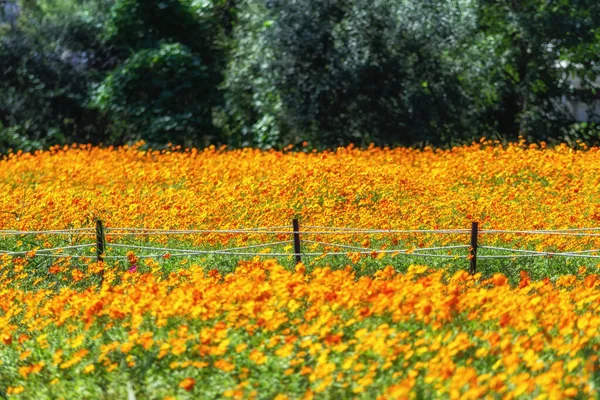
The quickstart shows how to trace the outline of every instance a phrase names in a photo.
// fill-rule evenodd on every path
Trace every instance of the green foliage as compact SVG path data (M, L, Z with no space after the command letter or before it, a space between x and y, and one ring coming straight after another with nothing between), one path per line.
M488 82L473 85L471 76L465 77L463 55L475 31L475 18L466 5L458 9L448 2L339 1L267 2L249 0L239 5L239 23L234 31L235 44L225 82L226 113L223 125L233 144L254 145L264 147L307 140L321 146L336 146L347 142L387 144L440 143L473 139L486 133L481 120L486 114L486 92L480 88ZM473 108L475 102L481 103L483 107Z
M263 1L247 0L238 5L236 25L232 33L232 49L229 55L230 62L226 71L222 87L224 102L216 120L217 125L222 128L227 143L236 147L255 146L262 148L269 148L286 141L291 143L301 138L290 137L291 127L285 123L280 94L271 68L276 56L266 37L266 33L273 24L272 16Z
M346 143L389 145L454 145L485 137L515 141L520 135L531 141L599 142L600 115L590 114L590 121L576 122L564 103L570 101L598 102L600 67L600 3L594 0L519 1L489 0L374 0L291 1L265 0L13 0L0 19L0 153L11 147L33 150L57 143L84 142L118 144L141 139L156 147L169 142L198 146L221 142L234 146L281 147L306 141L315 147L334 147ZM574 86L569 78L580 78L582 85Z
M194 52L200 52L209 58L213 56L215 35L215 30L218 25L212 17L210 1L170 0L117 0L110 13L110 22L107 29L107 34L110 41L122 48L135 50L159 47L161 42L165 40L174 43L180 43L190 48Z
M499 101L496 106L497 110L498 130L505 138L514 139L520 134L531 140L545 140L554 138L563 140L576 139L568 135L576 131L570 128L575 122L560 100L562 96L578 98L569 86L567 78L575 74L580 77L594 79L600 72L598 65L599 55L588 52L590 48L596 48L600 42L597 29L600 25L600 4L594 0L541 2L536 0L524 0L516 2L508 2L497 0L478 0L476 4L479 23L480 37L491 42L497 64L489 77L498 89Z
M0 28L0 152L5 152L10 148L32 150L54 144L75 141L96 143L104 138L97 131L103 124L101 117L86 106L89 89L110 59L110 51L103 46L100 39L102 20L102 14L92 14L92 3L102 3L91 1L82 2L82 9L63 6L68 2L29 2L22 10L21 18L15 26Z
M107 31L107 40L120 50L121 64L108 74L100 86L94 91L91 104L111 120L109 130L123 142L142 139L153 145L170 142L190 146L204 146L218 139L212 120L212 110L221 101L217 87L221 80L221 70L225 62L223 52L217 44L220 33L219 25L215 22L213 6L210 2L175 0L156 1L118 0L112 8Z
M467 109L467 98L461 89L457 74L452 70L452 60L444 57L444 41L455 39L456 33L448 26L434 24L440 6L434 6L427 10L418 2L401 3L390 1L367 2L359 0L351 2L277 2L280 17L268 35L275 49L289 56L277 57L273 69L277 71L284 105L289 112L287 116L292 123L326 145L336 145L351 141L363 144L374 142L381 144L411 144L417 142L438 142L469 127L462 124L462 110Z
M113 130L120 132L130 141L142 139L151 143L159 143L167 138L174 143L189 145L201 143L205 134L212 132L210 99L205 98L212 93L203 93L197 89L210 87L211 83L207 68L198 56L181 44L164 44L156 49L147 49L137 52L114 71L110 73L96 91L93 102L94 106L111 117L114 124Z

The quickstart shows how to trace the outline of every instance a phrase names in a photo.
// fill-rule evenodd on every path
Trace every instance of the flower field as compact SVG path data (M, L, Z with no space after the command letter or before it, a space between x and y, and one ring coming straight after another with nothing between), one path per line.
M0 162L0 248L7 253L0 256L0 398L176 399L209 398L320 399L485 398L594 398L600 389L600 300L597 252L600 242L595 235L530 235L513 232L489 232L481 237L482 244L540 251L588 251L589 258L548 257L481 259L479 274L469 275L466 249L440 250L448 258L414 258L409 254L382 253L360 254L351 249L411 249L468 244L468 235L422 233L302 234L304 250L327 253L336 249L334 244L351 246L346 255L305 258L296 266L291 257L270 257L269 253L291 252L285 231L295 217L306 231L335 227L386 229L467 229L474 220L485 230L526 230L594 228L600 219L600 149L545 148L518 143L503 147L489 141L449 150L367 149L345 148L323 153L244 150L192 150L144 151L139 148L102 149L83 146L30 154L13 154ZM95 219L101 219L107 227L157 229L229 229L233 231L139 236L108 231L105 262L95 261L94 235L82 230L63 234L13 232L93 228ZM144 248L218 249L257 244L256 256L236 257L214 254L144 256ZM235 232L235 228L280 227L274 235ZM83 246L69 256L42 252L57 246Z
M514 144L505 149L487 143L448 150L376 149L362 150L346 148L324 153L299 153L265 152L249 149L231 151L203 150L141 152L136 147L116 150L82 147L30 154L12 155L0 163L0 209L3 213L0 228L25 230L88 227L97 216L109 226L157 228L233 228L289 225L292 218L298 216L306 225L366 227L405 229L430 228L469 228L472 220L477 220L485 227L500 229L544 229L595 226L600 220L600 148L575 151L565 146L550 149Z

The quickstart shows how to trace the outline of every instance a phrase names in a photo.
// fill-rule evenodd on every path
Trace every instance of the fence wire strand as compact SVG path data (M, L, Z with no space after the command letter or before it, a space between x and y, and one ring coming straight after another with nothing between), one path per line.
M369 248L354 246L331 243L327 242L308 240L302 240L303 243L319 244L319 245L350 249L362 251L380 252L387 251L411 252L424 251L446 250L455 249L463 249L470 247L466 245L446 246L442 247L418 248L410 249L406 250L406 249L393 250Z
M25 255L32 252L36 254L40 254L49 252L58 251L77 249L95 247L95 244L85 244L83 245L79 245L60 247L51 248L37 249L26 251L20 251L16 252L12 251L0 250L0 254L17 255Z
M469 245L463 245L405 249L377 249L313 240L303 239L302 243L318 245L350 250L349 252L336 251L330 252L277 253L253 252L247 250L292 244L293 240L274 242L215 250L196 250L162 247L140 246L109 242L108 247L164 252L160 254L149 254L135 255L139 258L180 257L210 255L252 256L257 257L293 257L298 255L306 257L346 256L352 254L368 255L379 254L391 254L418 257L432 257L454 259L463 257L462 255L440 254L430 252L463 249L470 249ZM143 236L158 235L165 236L215 234L266 235L290 235L295 234L291 226L269 226L265 227L214 230L206 229L173 230L163 229L108 227L104 230L106 237L125 236ZM444 234L453 235L471 234L471 229L447 229L433 230L423 229L411 230L354 228L305 225L303 230L297 233L303 236L330 235L406 234ZM514 253L512 254L481 254L476 257L482 259L503 259L541 257L571 257L593 259L600 259L600 249L565 252L539 251L523 249L479 245L478 249ZM570 228L557 230L479 230L479 234L549 235L571 237L600 237L600 228ZM14 256L32 254L41 257L64 258L91 258L92 256L72 254L54 254L52 253L95 247L95 243L78 245L21 251L0 250L0 255ZM0 237L34 235L57 235L96 236L94 228L63 229L31 231L17 230L0 230ZM127 259L127 255L106 255L105 259Z
M139 246L123 244L111 244L107 247L129 248L134 249L146 250L159 251L168 251L188 253L193 254L201 252L205 255L206 251L192 250L188 249L168 248L164 248L149 246ZM262 244L253 245L241 247L234 248L230 248L219 250L210 250L209 252L221 253L223 251L233 251L246 250L256 248L262 248L293 243L293 241L285 241Z
M79 228L81 229L65 230L52 230L30 231L2 230L0 230L0 236L15 236L38 235L79 235L83 236L96 235L93 233L96 229L88 228Z

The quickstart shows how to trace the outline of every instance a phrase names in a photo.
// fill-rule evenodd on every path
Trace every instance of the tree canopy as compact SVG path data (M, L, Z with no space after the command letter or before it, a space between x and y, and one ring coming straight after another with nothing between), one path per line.
M408 145L448 145L469 142L483 136L510 141L522 136L531 141L597 142L600 136L600 78L600 3L594 0L399 0L315 0L293 1L271 0L4 0L0 2L0 153L12 148L31 150L59 143L86 142L109 145L143 140L155 147L171 143L194 147L214 144L275 148L307 142L318 148L349 144ZM574 103L588 105L585 121L572 112Z

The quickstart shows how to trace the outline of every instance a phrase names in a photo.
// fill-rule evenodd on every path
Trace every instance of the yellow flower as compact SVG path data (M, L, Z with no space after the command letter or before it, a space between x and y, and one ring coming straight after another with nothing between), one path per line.
M84 336L85 335L78 335L78 336L71 340L71 346L72 348L76 348L82 345L83 344Z
M90 364L83 368L83 372L86 374L88 374L94 371L95 369L95 368L94 364Z
M121 352L123 353L127 353L131 351L134 345L134 343L132 342L124 342L120 347Z
M243 351L248 347L247 344L243 343L239 344L238 344L235 349L237 353L239 353Z
M221 359L220 359L214 362L215 369L216 368L222 370L226 372L229 372L235 369L235 365L225 360Z
M10 395L14 395L22 393L26 390L25 389L23 386L19 386L13 387L9 386L7 389L7 394Z
M3 334L1 337L2 343L5 343L3 344L8 345L12 344L12 340L13 340L11 335L7 334Z
M21 353L19 357L20 360L24 360L28 358L32 353L30 350L26 350Z
M258 365L261 365L266 363L268 359L268 357L263 353L257 350L252 350L249 356L249 359Z

